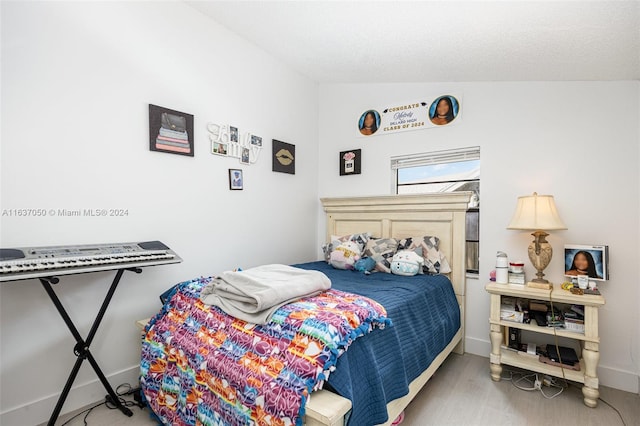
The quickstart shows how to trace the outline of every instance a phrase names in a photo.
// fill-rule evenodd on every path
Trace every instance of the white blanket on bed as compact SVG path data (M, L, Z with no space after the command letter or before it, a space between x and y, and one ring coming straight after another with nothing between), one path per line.
M202 289L200 298L206 304L218 306L228 314L248 322L259 324L267 323L278 308L302 297L312 296L329 289L331 285L329 278L321 272L313 270L307 270L279 264L270 264L236 272L228 271L213 279L211 283Z

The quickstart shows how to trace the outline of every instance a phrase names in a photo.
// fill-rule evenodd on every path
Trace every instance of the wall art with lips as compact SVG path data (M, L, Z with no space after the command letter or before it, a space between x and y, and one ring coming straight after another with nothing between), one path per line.
M295 174L295 145L290 144L273 139L272 143L273 161L272 171L284 173Z

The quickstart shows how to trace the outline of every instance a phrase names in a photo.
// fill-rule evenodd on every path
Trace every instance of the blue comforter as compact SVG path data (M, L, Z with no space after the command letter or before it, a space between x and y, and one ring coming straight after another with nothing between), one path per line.
M383 423L388 420L385 404L409 393L409 383L419 376L449 343L460 327L460 316L459 307L449 279L443 275L406 277L383 273L367 275L360 272L337 270L323 261L292 265L300 268L319 270L330 278L333 288L370 297L384 306L394 325L383 330L377 330L357 340L338 360L335 371L329 377L328 384L336 393L352 401L353 407L349 421L350 425L371 425Z

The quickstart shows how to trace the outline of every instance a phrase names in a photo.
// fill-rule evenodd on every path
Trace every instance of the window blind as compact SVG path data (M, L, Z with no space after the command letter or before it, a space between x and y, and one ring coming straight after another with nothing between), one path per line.
M392 157L391 160L391 164L392 170L408 167L424 166L428 165L450 163L463 161L476 160L480 160L480 147L471 147L467 148L463 148L450 150L445 150L426 153L421 153Z

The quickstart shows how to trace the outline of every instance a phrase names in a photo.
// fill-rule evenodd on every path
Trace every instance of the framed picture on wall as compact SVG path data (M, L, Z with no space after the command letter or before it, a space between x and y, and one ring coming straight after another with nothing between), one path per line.
M251 143L251 145L259 147L262 147L262 137L255 135L252 134L250 139Z
M228 150L227 145L229 144L218 142L213 142L212 145L212 152L213 154L227 156Z
M229 128L229 138L230 142L234 143L238 143L239 139L239 131L237 127L231 126Z
M241 163L245 164L249 164L250 162L250 152L249 148L244 147L242 148L241 159Z
M361 149L352 150L340 152L339 158L340 168L340 176L360 174L361 172Z
M273 157L272 164L272 171L284 173L295 174L295 145L290 144L273 139L272 148Z
M149 146L151 151L156 151L176 154L194 157L194 133L193 129L194 121L193 115L186 113L150 104L149 105Z
M243 188L243 171L240 169L229 169L229 181L230 189L233 190L242 190Z

